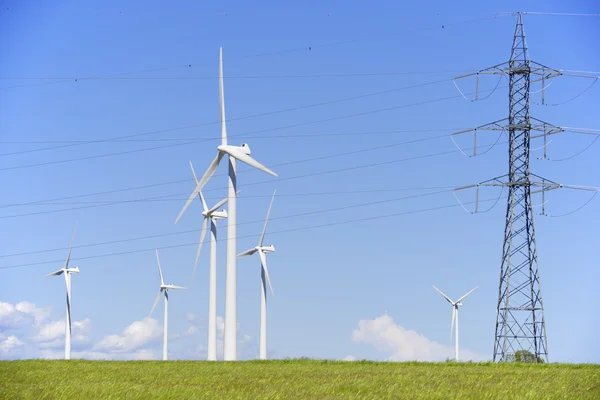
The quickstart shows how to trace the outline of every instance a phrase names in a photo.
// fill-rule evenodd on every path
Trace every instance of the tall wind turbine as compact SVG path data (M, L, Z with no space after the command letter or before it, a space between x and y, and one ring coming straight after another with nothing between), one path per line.
M275 251L274 245L264 246L263 243L269 216L275 195L275 191L274 191L268 210L265 221L264 227L257 246L239 254L238 257L242 257L254 254L258 252L261 263L261 303L260 326L260 346L259 355L260 359L267 359L266 342L266 284L265 280L268 282L272 295L274 295L268 272L266 257L266 253L273 252Z
M455 360L459 362L459 339L458 316L458 308L463 305L461 302L470 294L479 287L474 288L454 302L447 296L437 288L433 286L435 290L439 292L453 307L452 316L452 320L450 333L452 338L453 329L455 325Z
M77 222L74 228L68 254L65 265L63 268L47 275L44 277L55 276L64 274L67 294L66 297L66 308L65 331L65 359L70 359L71 357L71 283L71 274L80 272L78 266L74 268L69 268L69 264L73 242L77 226Z
M227 218L227 211L223 209L219 211L217 210L228 201L228 198L223 199L213 207L209 209L205 201L202 191L198 191L198 196L201 201L203 209L202 215L204 216L198 247L192 274L192 280L194 276L198 260L206 232L207 224L209 220L211 224L210 228L211 232L210 253L209 288L209 301L208 324L208 349L207 360L214 361L217 359L217 329L216 325L217 321L216 308L216 260L217 250L216 246L217 240L217 231L216 220ZM196 186L198 182L191 160L190 166Z
M274 176L278 175L251 157L250 147L244 142L239 146L228 145L225 118L222 48L220 48L219 82L221 125L221 145L217 147L218 153L204 174L181 211L175 222L176 223L195 197L215 172L222 158L227 154L229 162L228 187L228 225L226 259L226 284L224 340L224 360L237 360L237 298L236 293L237 289L236 278L236 202L237 185L236 172L236 159Z
M150 316L154 310L160 299L160 295L164 292L164 322L163 345L163 360L167 360L167 354L168 332L168 290L173 289L175 290L180 289L185 289L184 287L168 284L164 284L162 272L159 258L157 249L155 249L160 279L160 288L149 315Z

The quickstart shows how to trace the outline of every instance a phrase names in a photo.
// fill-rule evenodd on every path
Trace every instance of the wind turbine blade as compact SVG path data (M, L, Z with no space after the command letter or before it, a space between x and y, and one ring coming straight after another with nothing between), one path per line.
M160 299L161 293L162 293L162 289L159 289L158 295L157 296L152 307L150 312L148 316L150 317L154 310Z
M260 163L249 155L242 152L237 149L230 147L228 150L229 154L235 158L251 166L261 170L273 176L277 177L278 175L265 166Z
M157 262L158 264L158 268L160 277L161 285L164 285L163 277L162 273L161 266L159 258L158 251L159 250L155 249Z
M207 211L207 206L203 195L201 191L199 191L199 196L203 206L203 211ZM193 175L196 186L198 185L198 181L196 175L191 161L189 161L191 170Z
M433 286L435 290L439 292L450 304L454 305L455 303L448 297L436 287L434 286Z
M256 248L252 248L237 255L237 258L240 258L245 256L252 255L255 253L256 253L257 249Z
M265 220L264 226L263 229L259 242L258 246L261 247L262 247L267 226L268 220L271 210L274 199L276 192L276 190L274 190L270 204L268 210Z
M198 182L197 177L195 173L195 171L193 167L193 165L191 161L191 159L189 162L190 166L194 179L196 186Z
M197 264L202 246L205 237L207 226L208 218L205 217L203 223L200 237L197 251L193 269L192 276L192 280L193 280Z
M221 151L218 154L209 166L207 170L188 199L186 203L175 221L176 224L185 211L189 206L196 195L203 187L210 178L215 172L218 166L220 161L224 155Z
M175 285L166 285L166 289L167 287L170 291L171 289L178 290L185 290L186 288L181 286Z
M77 220L73 231L71 240L68 254L65 265L64 269L68 268L68 266L70 259L72 248L72 246L74 239L78 223L78 221Z
M456 316L456 309L453 305L452 312L452 318L450 334L451 340L453 337L454 331L454 327Z
M61 270L58 270L52 273L45 275L45 277L55 276L60 275L64 272L64 269L59 269Z
M220 105L221 127L222 145L227 145L227 139L225 115L224 96L223 68L222 46L220 47L219 68L219 95Z
M266 276L268 284L270 288L272 294L274 297L274 294L273 289L271 284L266 261L266 256L264 252L260 250L259 251L259 255L261 260L261 264Z
M228 202L229 198L227 197L220 201L214 206L210 209L208 210L207 214L211 214L226 203ZM241 191L239 189L236 193L237 196Z
M470 291L464 295L456 301L457 303L462 301L464 299L479 287L476 287L474 288Z

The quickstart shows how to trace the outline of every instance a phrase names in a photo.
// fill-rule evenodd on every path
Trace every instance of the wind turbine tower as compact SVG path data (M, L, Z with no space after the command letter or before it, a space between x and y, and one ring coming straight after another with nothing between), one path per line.
M217 321L216 308L217 295L216 278L217 233L217 220L227 218L227 214L226 210L217 210L228 201L228 198L223 199L209 210L201 190L197 194L201 201L203 209L202 214L204 218L194 265L192 273L192 279L193 279L207 228L207 221L210 220L210 229L211 233L210 250L209 287L208 337L208 341L207 361L215 361L217 358L217 329L216 325ZM191 160L190 166L194 179L196 186L198 182Z
M158 266L160 281L160 286L158 294L155 300L151 310L149 316L150 317L160 299L161 294L164 292L164 323L163 327L164 331L163 336L163 360L167 361L168 355L167 357L168 352L167 348L168 344L168 290L172 289L175 290L186 289L183 287L169 284L165 284L163 278L159 257L157 249L156 251L155 249Z
M219 82L221 125L221 145L217 146L218 153L198 183L176 220L178 220L194 198L214 174L222 158L227 154L229 163L228 186L228 224L226 254L226 277L224 343L224 360L232 361L237 359L237 289L236 240L237 236L236 229L237 184L236 169L236 159L273 176L278 175L251 157L250 145L243 143L239 146L228 145L227 138L224 97L222 47L220 51Z
M259 357L261 359L267 359L267 328L266 324L267 314L267 292L266 287L267 282L273 296L274 294L269 275L266 258L266 253L275 252L275 248L273 245L265 246L263 243L269 217L275 195L275 191L274 191L268 210L265 220L264 226L257 246L239 254L238 257L242 257L254 254L258 252L261 263L261 302L260 325L260 334Z
M453 330L455 330L454 334L455 344L455 359L458 363L459 359L459 338L458 315L459 307L462 306L462 300L463 300L474 291L478 288L477 287L473 289L461 297L455 302L453 301L436 287L433 286L435 290L439 292L453 307L452 316L451 329L450 333L452 339Z
M47 275L46 277L64 274L66 286L66 307L65 330L65 359L71 359L71 307L72 303L71 292L71 274L80 272L78 266L74 268L70 268L69 265L72 247L73 242L77 225L74 228L70 245L67 259L64 267L61 269Z

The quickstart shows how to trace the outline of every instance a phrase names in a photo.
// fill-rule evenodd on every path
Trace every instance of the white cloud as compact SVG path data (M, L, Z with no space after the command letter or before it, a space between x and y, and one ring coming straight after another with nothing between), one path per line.
M349 355L345 357L341 360L344 361L354 361L357 359L354 356L350 355Z
M124 329L121 335L110 335L106 336L98 343L94 347L94 349L105 350L113 352L131 352L155 341L162 336L162 325L155 319L147 317L142 320L136 321Z
M43 322L49 315L49 310L37 307L33 304L28 302L21 302L14 305L6 302L0 302L0 329L18 329L27 326L37 326Z
M64 309L60 309L63 319L50 319L50 307L42 308L28 302L13 304L0 301L0 359L38 358L59 359L64 358L64 346L65 330ZM90 338L92 323L91 319L86 318L72 322L72 347L71 358L118 360L137 359L159 359L161 354L163 329L162 322L151 318L135 321L128 326L119 334L105 335L93 344ZM189 324L180 331L174 330L169 331L169 359L206 359L206 346L197 346L199 342L205 345L206 337L206 318L188 312L185 317ZM240 332L238 336L238 354L240 359L248 359L257 357L253 338ZM217 316L217 327L218 353L222 359L223 348L224 320L222 316Z
M352 338L353 342L369 344L379 351L390 354L386 360L391 361L442 361L446 359L454 357L454 351L453 347L440 344L429 339L413 330L408 330L399 325L395 324L392 318L388 314L371 320L361 320L358 324L358 328L353 331ZM461 351L461 360L484 361L486 358L469 350L465 349Z
M13 349L17 347L23 346L25 344L19 339L13 335L6 337L1 333L0 334L0 353L8 353Z
M70 354L72 359L108 360L152 360L157 359L157 353L152 349L140 349L129 353L114 353L99 351L88 350L78 351L74 351ZM36 356L36 358L51 359L60 359L64 358L64 351L47 349L43 349Z
M52 321L39 327L37 334L32 339L33 341L39 343L40 348L52 348L64 346L65 330L65 319ZM79 345L89 342L89 338L87 334L90 332L91 326L91 319L87 318L80 321L73 321L71 326L72 332L71 341L72 345Z

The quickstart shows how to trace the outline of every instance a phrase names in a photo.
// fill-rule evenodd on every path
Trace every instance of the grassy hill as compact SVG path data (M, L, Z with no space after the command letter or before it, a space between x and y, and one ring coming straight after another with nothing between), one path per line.
M549 364L545 365L474 363L407 363L288 360L234 362L176 361L134 361L25 360L0 362L0 399L104 399L131 398L150 399L154 398L169 399L206 398L239 399L257 398L264 399L334 399L341 398L451 399L600 399L600 365Z

